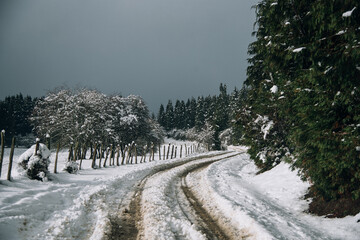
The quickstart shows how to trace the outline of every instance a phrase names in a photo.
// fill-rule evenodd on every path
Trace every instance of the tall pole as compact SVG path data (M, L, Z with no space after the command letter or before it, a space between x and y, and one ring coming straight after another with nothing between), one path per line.
M1 133L1 147L0 162L0 178L1 176L2 167L4 152L4 144L5 130L2 130Z
M12 140L11 150L9 160L8 172L7 179L9 181L11 181L11 172L12 168L13 158L15 143L15 137L13 137Z

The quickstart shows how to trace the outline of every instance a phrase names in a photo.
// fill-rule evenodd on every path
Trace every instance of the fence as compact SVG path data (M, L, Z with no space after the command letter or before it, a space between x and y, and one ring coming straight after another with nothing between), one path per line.
M200 144L193 144L189 145L185 144L177 145L170 143L156 146L152 143L143 147L142 151L139 151L137 144L133 141L131 144L125 145L119 145L110 144L108 147L101 144L95 144L89 147L80 143L75 144L71 143L68 152L67 161L73 161L77 162L80 170L81 170L83 160L87 159L88 152L91 152L87 160L91 160L91 168L95 169L110 166L119 166L129 164L139 164L147 162L151 162L157 160L164 160L186 157L198 151L200 147ZM9 158L8 170L6 180L11 181L11 176L15 145L15 137L13 137ZM1 131L0 174L0 180L2 171L4 152L4 139L5 131ZM58 165L59 152L61 148L59 143L56 148L53 172L56 174ZM39 148L40 140L36 139L35 155ZM47 146L50 147L50 138L46 137ZM139 155L139 152L144 153Z

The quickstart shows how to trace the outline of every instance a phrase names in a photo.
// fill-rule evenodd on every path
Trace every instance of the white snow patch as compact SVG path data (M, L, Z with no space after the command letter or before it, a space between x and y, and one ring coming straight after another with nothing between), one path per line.
M203 186L208 186L208 190L200 190L204 200L208 199L213 205L217 205L228 216L232 216L230 224L238 218L240 227L248 226L258 234L257 239L345 239L347 240L358 239L360 232L357 221L360 217L360 213L355 216L350 216L340 219L330 219L311 215L303 212L307 207L309 202L302 198L310 185L308 182L302 182L295 172L291 171L288 164L282 163L272 169L262 174L256 175L258 170L247 154L244 154L237 157L213 164L207 169L206 178L207 184L202 184ZM210 196L217 196L216 201Z
M332 67L327 67L327 68L324 72L324 74L326 74L334 68Z
M343 13L342 16L342 17L346 18L344 17L350 17L355 9L357 8L355 7L351 10Z
M275 85L274 84L270 90L272 93L276 94L278 91L278 87Z
M297 48L293 50L291 50L295 53L301 52L303 50L307 48L303 47L299 47L301 48Z
M264 137L263 135L264 140L265 140L270 131L271 128L273 127L274 123L272 120L268 122L267 123L267 124L261 126L261 130L263 134L264 132Z
M341 30L335 35L342 35L347 32L345 30Z

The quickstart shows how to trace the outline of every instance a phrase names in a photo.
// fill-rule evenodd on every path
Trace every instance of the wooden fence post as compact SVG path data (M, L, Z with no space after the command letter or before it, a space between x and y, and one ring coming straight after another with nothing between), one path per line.
M136 144L134 144L134 148L135 158L135 164L137 164L137 149Z
M170 149L170 143L169 143L167 152L166 159L170 158L169 157Z
M130 158L131 164L135 163L133 162L134 156L134 151L133 153L134 149L134 142L132 142L131 145L131 160Z
M151 143L151 153L150 160L152 155L152 159L154 162L154 154L155 150L154 147L155 147L153 143Z
M161 160L161 146L160 142L158 147L159 151L159 160Z
M120 147L122 162L121 160L121 165L123 165L124 158L124 154L125 150L123 145L121 141L120 143Z
M146 156L148 148L147 143L144 147L144 162L146 162Z
M54 173L56 174L57 173L57 169L58 155L60 147L60 143L58 143L57 150L56 149L56 154L54 166Z
M165 153L166 149L166 146L164 144L163 149L163 160L165 160L165 159L166 154L165 156L166 151Z
M128 151L126 159L126 164L129 164L131 152L131 146L132 145L128 144L128 149L127 153Z
M174 149L174 145L172 145L171 155L171 159L173 159Z
M8 171L7 180L10 181L11 181L11 174L12 168L13 158L15 143L15 137L13 137L12 140L11 150L9 158L9 162Z
M141 163L143 163L144 153L146 154L145 151L146 149L144 145L143 147L142 150L143 148L141 157L140 162Z
M117 145L117 151L116 149L117 153L117 160L116 163L118 167L120 165L119 161L120 155L120 145Z
M115 166L115 162L116 148L115 144L114 142L112 149L112 165Z
M1 146L0 161L0 178L1 176L2 166L3 162L4 150L4 144L5 130L2 130L1 133Z
M121 165L124 165L125 164L125 160L126 156L127 147L125 144L124 149L122 156L122 160Z
M35 155L39 154L38 153L40 140L39 138L36 138L36 142L35 151Z
M48 149L50 150L50 135L48 134L46 134L46 144Z
M113 144L110 144L109 155L109 166L112 166L112 156L113 148Z

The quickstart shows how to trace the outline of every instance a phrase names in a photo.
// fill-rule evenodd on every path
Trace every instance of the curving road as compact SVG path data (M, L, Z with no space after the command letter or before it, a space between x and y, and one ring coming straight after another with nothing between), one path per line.
M242 153L230 152L219 152L197 157L180 162L175 162L156 167L149 172L140 174L137 182L122 201L110 219L111 230L106 239L260 239L332 239L324 232L320 231L290 212L282 208L275 202L253 189L247 182L242 180L236 172L248 163L244 160L232 173L230 168L222 169L223 165L229 164L234 157ZM251 226L242 224L236 217L242 214L252 222ZM225 181L229 179L237 183L233 186ZM235 189L236 186L242 189Z
M187 161L178 163L175 162L165 166L159 166L150 173L143 177L134 187L134 191L129 192L126 198L123 199L118 208L117 214L115 214L110 218L111 222L111 233L108 239L184 239L196 237L196 239L228 239L225 232L218 226L212 217L205 210L201 205L185 182L185 178L188 173L205 167L214 162L219 161L239 154L238 153L220 152L192 158Z

